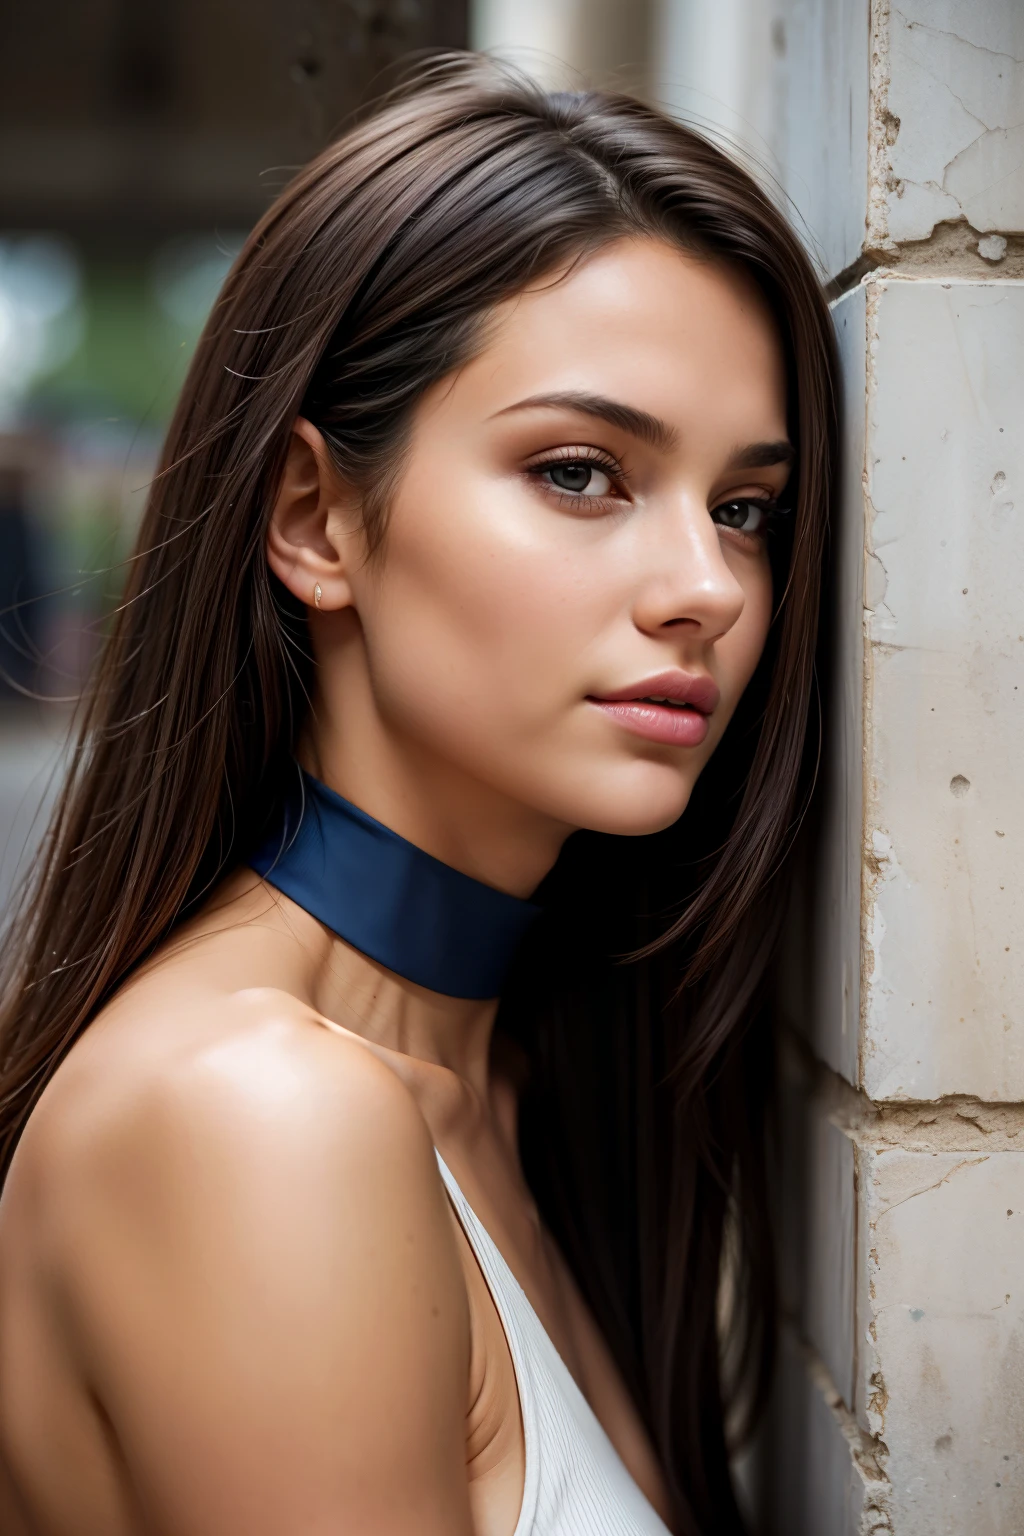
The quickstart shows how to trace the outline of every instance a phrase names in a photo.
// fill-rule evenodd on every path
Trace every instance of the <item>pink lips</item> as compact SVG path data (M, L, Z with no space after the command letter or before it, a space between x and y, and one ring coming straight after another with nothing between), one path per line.
M589 701L633 733L661 744L688 747L700 746L708 734L708 717L719 703L720 691L709 675L697 676L677 669L656 675L626 689L601 696L590 696ZM670 703L651 703L652 697L674 701Z

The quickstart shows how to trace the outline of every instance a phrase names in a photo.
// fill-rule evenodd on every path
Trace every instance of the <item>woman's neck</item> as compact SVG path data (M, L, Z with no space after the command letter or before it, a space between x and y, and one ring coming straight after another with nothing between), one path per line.
M513 801L429 756L418 744L394 741L374 711L358 712L344 730L328 699L318 694L308 730L296 753L302 766L319 781L417 847L473 878L516 897L527 897L551 867L571 829ZM302 951L309 965L304 979L310 1000L321 1014L378 1046L450 1070L487 1100L491 1037L498 1006L497 998L479 1000L448 995L411 982L303 914Z
M489 1090L488 1068L491 1038L498 1005L497 999L479 1000L452 997L423 988L389 970L329 932L303 911L297 931L303 959L304 987L310 1002L326 1018L377 1046L450 1070L487 1100Z

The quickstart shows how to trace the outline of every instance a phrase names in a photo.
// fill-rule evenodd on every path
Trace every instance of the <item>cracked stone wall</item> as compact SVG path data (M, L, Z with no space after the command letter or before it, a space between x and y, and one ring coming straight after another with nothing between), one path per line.
M822 769L824 793L790 932L783 997L790 1024L783 1069L783 1289L786 1319L776 1404L764 1439L744 1470L759 1528L770 1536L1020 1536L1024 1529L1024 580L1024 0L664 0L656 96L728 136L788 202L831 289L844 381L844 466L831 613L834 659Z
M879 137L878 179L870 204L869 242L877 249L894 253L902 243L926 240L938 224L965 219L974 231L992 236L985 248L997 252L1001 238L1024 229L1024 12L1017 0L905 0L877 6L872 101Z
M1012 0L873 0L852 24L846 3L797 0L780 8L786 48L775 63L790 99L789 117L762 125L778 179L797 205L832 288L844 379L844 467L833 612L835 654L820 818L793 924L784 995L792 1028L784 1063L784 1292L788 1316L777 1405L759 1467L762 1528L792 1536L1021 1536L1024 1520L1024 706L1024 2ZM822 55L815 28L831 17L865 45L842 54L850 72L829 82L830 111L801 82ZM854 146L836 131L841 106L852 98L864 104L863 183L851 192ZM832 180L805 171L814 154L835 160ZM802 136L815 142L797 157L788 146Z
M761 1442L741 1466L754 1526L762 1536L1024 1536L1024 625L1024 0L636 0L477 0L477 41L545 49L592 77L646 81L650 96L732 142L792 212L831 292L844 382L843 471L829 623L834 641L819 811L790 930L784 987L782 1281L786 1317L776 1400Z

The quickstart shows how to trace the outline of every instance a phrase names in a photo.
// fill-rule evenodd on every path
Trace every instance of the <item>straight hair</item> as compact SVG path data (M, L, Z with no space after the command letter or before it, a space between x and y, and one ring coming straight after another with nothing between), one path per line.
M123 982L248 854L280 797L309 704L313 668L304 611L269 571L264 542L294 419L301 413L322 431L340 475L360 493L369 548L386 563L387 514L414 408L426 389L471 358L494 306L617 238L652 238L747 273L767 300L785 352L790 430L797 453L787 530L772 543L775 613L763 659L684 816L664 833L638 839L575 833L541 890L548 914L521 954L499 1008L498 1029L525 1057L520 1119L524 1163L534 1194L602 1328L664 1464L680 1536L733 1536L744 1528L730 1477L730 1445L763 1404L771 1366L775 1302L765 1154L773 1040L766 977L779 929L786 858L813 773L812 697L821 568L836 441L832 329L820 285L801 245L767 193L707 139L640 101L608 92L548 93L516 72L470 54L423 62L370 113L296 176L255 228L227 278L196 350L153 484L123 594L83 704L60 800L3 948L0 1023L0 1178L6 1173L28 1116L70 1047ZM724 1271L733 1301L722 1320Z

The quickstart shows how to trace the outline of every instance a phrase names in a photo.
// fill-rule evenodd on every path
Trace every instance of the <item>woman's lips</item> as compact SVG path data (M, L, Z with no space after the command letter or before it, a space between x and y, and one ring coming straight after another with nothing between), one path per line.
M705 740L709 729L708 717L720 701L719 689L710 676L689 674L679 670L671 669L623 690L601 696L589 696L589 701L625 728L646 739L669 745L688 747L698 746Z
M656 704L645 700L607 700L592 698L588 700L621 725L637 735L662 744L685 747L698 747L706 738L709 728L708 718L692 707Z

